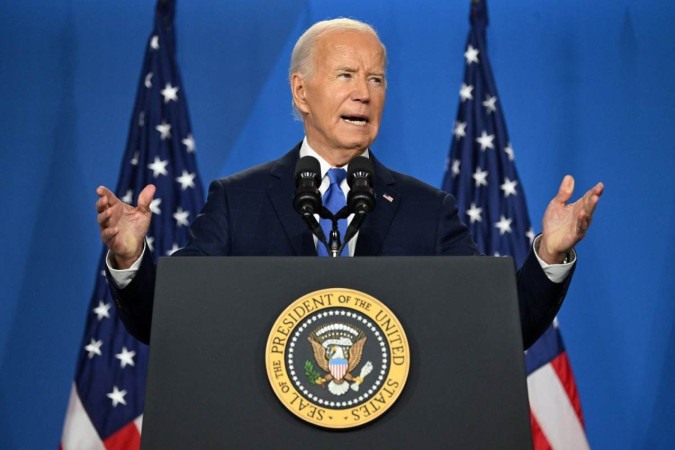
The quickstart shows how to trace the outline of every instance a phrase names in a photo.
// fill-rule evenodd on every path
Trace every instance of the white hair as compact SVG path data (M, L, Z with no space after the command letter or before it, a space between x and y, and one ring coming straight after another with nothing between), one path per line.
M313 75L314 69L314 62L313 53L319 38L323 33L342 31L357 31L369 33L376 38L382 49L384 56L384 62L386 68L387 56L386 49L375 30L371 25L357 20L346 18L336 18L317 22L305 31L298 40L293 49L289 69L289 82L292 82L292 78L294 74L298 73L304 78L309 78ZM299 112L293 103L295 117L300 118Z

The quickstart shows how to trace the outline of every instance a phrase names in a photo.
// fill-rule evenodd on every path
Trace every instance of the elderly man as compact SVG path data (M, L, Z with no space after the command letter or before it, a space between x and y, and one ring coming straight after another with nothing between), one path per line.
M299 157L308 155L319 159L322 179L321 194L329 190L331 181L346 194L349 188L345 180L333 179L334 168L345 168L357 156L370 157L374 167L373 187L377 198L386 197L365 220L354 242L349 242L348 255L476 255L478 251L465 226L460 222L453 197L410 177L387 169L375 158L370 149L378 133L386 95L386 51L375 31L368 25L348 18L316 23L300 37L293 51L289 73L294 108L304 123L305 139L281 159L211 183L207 204L192 224L188 246L174 254L184 256L266 256L317 255L317 244L305 223L293 209L294 169ZM585 235L603 188L599 183L574 204L566 204L573 192L574 180L568 175L545 212L542 235L536 239L530 255L518 272L518 286L524 344L527 348L542 334L557 313L568 286L575 259L573 248ZM144 242L151 218L150 204L156 188L149 184L139 195L137 208L123 203L108 189L99 186L96 206L102 240L110 250L107 260L111 287L119 312L129 331L141 341L149 342L154 282L154 265Z

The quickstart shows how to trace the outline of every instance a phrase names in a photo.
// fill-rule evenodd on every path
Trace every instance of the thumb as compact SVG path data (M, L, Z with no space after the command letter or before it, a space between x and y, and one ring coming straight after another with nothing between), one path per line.
M152 200L156 190L156 186L149 184L139 193L138 200L138 206L141 207L148 208Z
M573 177L567 174L563 179L558 192L555 198L556 201L564 204L570 199L572 195L574 190L574 186L575 182Z

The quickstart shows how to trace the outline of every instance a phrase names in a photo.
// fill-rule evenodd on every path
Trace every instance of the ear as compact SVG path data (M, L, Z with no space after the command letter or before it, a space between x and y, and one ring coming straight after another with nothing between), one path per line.
M291 78L291 89L292 93L293 101L297 109L304 114L308 113L309 111L306 98L306 80L298 73L294 73Z

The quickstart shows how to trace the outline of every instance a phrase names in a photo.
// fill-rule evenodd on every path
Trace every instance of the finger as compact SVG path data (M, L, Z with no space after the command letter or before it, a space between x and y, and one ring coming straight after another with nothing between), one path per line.
M604 190L604 183L600 182L586 192L585 196L589 197L589 199L593 199L596 204L599 199L599 197L603 194Z
M592 188L593 194L598 196L598 197L602 195L604 191L604 184L601 182L599 182Z
M574 179L571 175L566 175L563 179L558 192L554 200L563 204L567 202L571 197L574 190Z
M100 196L96 203L96 209L98 213L100 213L106 209L107 209L108 203L108 198L104 196L101 197Z
M138 197L138 206L141 207L147 208L151 203L156 190L155 185L149 184L141 191Z
M99 225L103 227L110 218L112 213L111 210L107 209L97 215L97 221Z
M600 182L595 187L588 191L584 196L584 200L583 204L584 206L584 210L590 215L592 215L598 203L604 187Z
M107 246L111 243L112 239L116 237L119 232L119 230L116 226L111 228L106 228L101 230L101 238L105 245Z
M96 194L97 193L99 197L115 197L115 196L111 190L104 186L98 186L96 190Z
M591 196L588 202L588 208L581 209L577 217L577 228L583 231L582 236L586 234L591 225L593 219L593 215L594 211L600 197L595 196Z
M96 191L99 196L99 197L108 199L107 200L107 204L111 206L118 202L119 200L112 191L107 188L104 186L99 186Z
M578 238L579 240L583 238L586 234L589 228L591 223L591 217L587 217L583 219L578 221L577 226L577 230Z
M604 184L600 182L601 183L598 183L586 192L586 195L600 197L604 191Z

